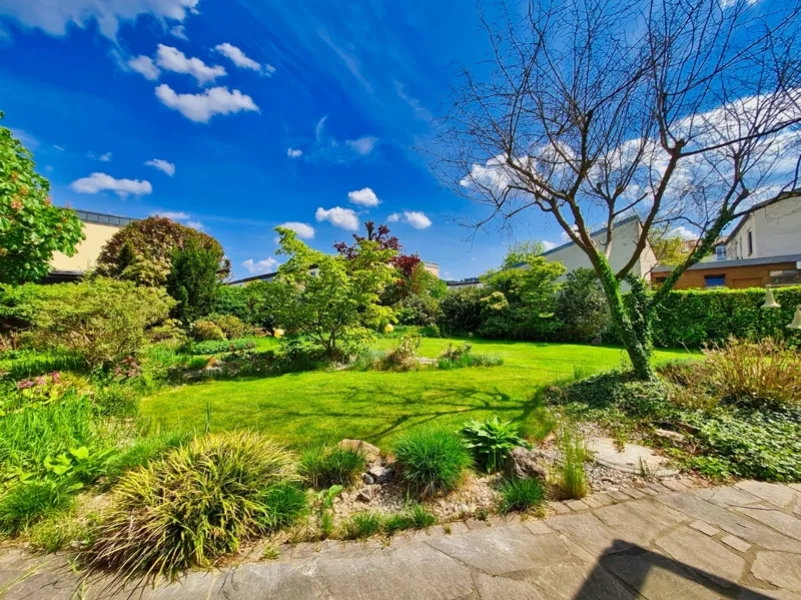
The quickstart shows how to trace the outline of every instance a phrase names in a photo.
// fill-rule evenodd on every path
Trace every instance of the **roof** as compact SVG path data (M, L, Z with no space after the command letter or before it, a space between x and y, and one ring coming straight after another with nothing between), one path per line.
M801 254L785 255L757 258L725 260L718 260L698 263L687 270L717 270L736 267L756 266L796 262L801 262ZM657 265L652 272L657 273L670 273L675 267L664 265Z
M481 283L480 279L477 277L470 277L472 278L467 278L460 280L444 280L447 286L472 285L476 284Z
M122 227L140 219L138 219L89 211L79 210L75 209L76 214L82 221L117 226Z
M267 273L253 276L232 281L227 283L226 285L234 285L247 283L255 281L264 280L271 280L278 274L277 270L276 272Z
M756 204L750 208L748 213L743 216L734 228L731 233L727 235L727 240L732 240L745 224L750 216L756 211L776 203L793 198L799 199L801 192L801 190L794 190L793 192L789 192L785 195L770 199Z

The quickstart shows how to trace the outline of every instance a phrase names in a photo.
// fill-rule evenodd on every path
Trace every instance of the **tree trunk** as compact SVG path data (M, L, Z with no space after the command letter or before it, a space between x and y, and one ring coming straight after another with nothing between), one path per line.
M607 260L602 255L597 255L596 271L599 275L609 306L612 319L619 333L623 344L631 361L634 373L637 378L643 380L650 380L654 378L654 374L651 364L650 316L645 295L645 288L641 281L633 277L628 277L628 282L632 287L633 301L631 307L626 307L621 290L621 283L615 276Z

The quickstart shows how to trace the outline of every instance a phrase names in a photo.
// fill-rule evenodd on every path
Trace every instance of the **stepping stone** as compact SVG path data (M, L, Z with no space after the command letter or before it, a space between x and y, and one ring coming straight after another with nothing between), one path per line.
M743 490L776 506L783 508L789 505L797 499L794 490L784 485L753 481L741 481L736 484L736 487Z
M611 506L596 510L593 514L614 531L616 538L634 544L644 547L649 547L657 537L667 530L689 519L682 514L650 501L639 501Z
M749 506L759 504L761 499L743 491L735 487L722 487L720 488L710 488L695 490L692 493L701 498L716 505L724 508L742 506Z
M414 543L397 549L346 560L322 557L316 561L316 569L322 577L315 577L317 581L326 585L329 594L321 593L317 598L351 598L428 600L434 598L445 600L455 600L468 597L473 588L471 573L466 566L423 543ZM292 594L266 594L262 591L251 596L240 596L243 598L297 598ZM458 540L465 540L470 536L459 536Z
M622 492L635 499L640 499L646 497L646 494L639 490L635 488L628 487L623 489Z
M548 502L547 506L553 510L557 514L568 514L572 511L563 503L559 502L555 502L551 501L553 502Z
M577 558L572 555L564 542L560 540L554 535L534 535L522 525L499 529L489 529L473 532L467 535L456 537L446 536L429 538L425 543L451 558L491 575L502 575L532 568L532 566L549 566L557 564L580 564ZM405 598L400 592L394 597Z
M731 535L727 535L720 540L728 546L743 553L747 552L751 547L751 545L737 537Z
M503 577L495 577L481 573L475 576L476 589L481 600L508 600L511 598L522 600L543 600L543 597L539 591L525 582Z
M689 524L690 527L705 534L709 536L713 536L720 532L719 530L702 521L696 521Z
M523 579L538 590L542 600L634 600L634 596L629 592L611 575L604 569L598 565L560 565L541 569L533 569L524 575ZM518 600L513 596L507 596L497 600ZM482 600L486 598L482 595Z
M591 508L600 508L605 505L598 499L593 496L589 496L583 499L583 501L586 504Z
M652 475L656 477L676 476L679 471L668 466L669 459L655 454L651 448L633 444L625 444L622 452L618 451L615 441L611 438L591 438L587 443L587 447L594 455L595 462L612 469L627 473L642 475Z
M677 492L683 492L689 489L677 480L666 480L662 482L663 485L672 491Z
M736 584L740 577L745 566L745 561L722 545L702 534L690 529L680 528L657 540L657 545L665 551L674 559L693 569L700 575L725 588L729 588Z
M565 502L570 509L577 512L587 510L591 507L587 504L581 500L573 500Z
M598 502L603 506L607 506L612 505L616 502L606 493L596 493L591 497Z
M614 500L620 502L624 502L632 499L631 497L621 491L617 490L612 490L606 493Z
M580 515L550 518L547 522L549 527L563 534L574 543L581 547L591 554L593 559L609 553L620 552L632 548L631 544L620 540L617 532L605 524L593 514L588 513Z
M523 524L532 534L537 535L543 535L553 533L553 531L542 521L528 521Z
M758 553L751 570L754 576L759 579L793 592L801 592L801 560L798 555L780 552L763 551Z
M801 541L801 520L781 512L773 510L738 508L737 511L750 517L768 526L785 535Z
M646 551L638 554L623 553L606 556L601 561L603 565L649 600L719 600L722 596L695 580L695 576L689 571L667 557L653 552Z
M250 598L291 598L301 600L315 600L327 594L324 582L306 569L287 563L259 563L243 565L218 578L219 590L209 590L209 583L197 582L192 572L182 585L188 585L186 596L173 586L161 590L163 595L157 590L152 599L165 598L220 598L235 600ZM345 565L348 561L337 560L336 563Z

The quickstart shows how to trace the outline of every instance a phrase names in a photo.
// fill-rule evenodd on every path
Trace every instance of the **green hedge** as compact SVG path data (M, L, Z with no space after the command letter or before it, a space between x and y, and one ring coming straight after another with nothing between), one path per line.
M699 347L706 343L722 342L730 336L759 339L769 336L801 343L801 333L786 328L793 318L797 305L801 304L801 285L774 289L774 297L782 307L778 309L761 309L765 296L765 289L759 288L731 290L727 289L672 291L658 311L653 327L654 344L661 347Z

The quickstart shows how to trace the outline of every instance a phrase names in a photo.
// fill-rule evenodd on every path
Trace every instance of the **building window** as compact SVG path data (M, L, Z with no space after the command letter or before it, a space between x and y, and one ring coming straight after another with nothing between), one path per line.
M726 260L726 246L724 245L720 245L715 247L716 260Z
M706 288L721 287L725 287L725 275L722 274L718 275L704 275L705 285Z
M801 273L799 270L787 269L789 270L770 271L770 285L796 285L801 283Z
M748 254L749 256L753 255L753 237L752 230L749 229L747 233L747 240Z

